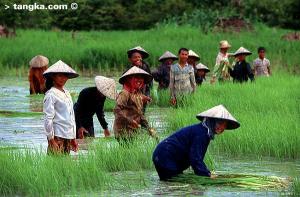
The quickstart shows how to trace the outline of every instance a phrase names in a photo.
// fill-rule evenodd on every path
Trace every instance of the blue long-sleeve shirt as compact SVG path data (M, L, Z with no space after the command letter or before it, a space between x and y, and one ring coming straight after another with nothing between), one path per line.
M170 136L158 144L153 154L153 160L155 164L165 169L181 172L191 166L193 169L196 175L203 176L210 176L210 172L207 168L203 160L204 160L205 154L210 141L208 134L208 129L204 127L201 123L193 125L181 129Z

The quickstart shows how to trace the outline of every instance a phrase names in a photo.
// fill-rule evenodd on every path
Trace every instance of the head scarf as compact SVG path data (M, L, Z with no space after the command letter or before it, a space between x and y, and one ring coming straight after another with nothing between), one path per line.
M210 139L213 140L214 140L214 137L216 133L215 131L217 123L218 123L222 120L220 120L213 118L204 118L204 121L203 119L202 125L208 129L208 133L207 133Z

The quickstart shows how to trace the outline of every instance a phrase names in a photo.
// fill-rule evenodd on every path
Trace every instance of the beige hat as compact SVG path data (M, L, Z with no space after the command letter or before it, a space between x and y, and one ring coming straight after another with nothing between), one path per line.
M77 74L75 70L74 70L69 66L65 63L62 61L60 60L54 64L47 69L43 74L46 78L52 75L53 74L57 73L61 73L65 74L68 78L75 78L79 76L79 74Z
M172 53L168 51L166 51L159 59L159 61L162 61L166 59L170 59L177 60L178 59L177 56Z
M230 48L231 46L228 42L227 40L222 40L221 42L220 40L219 46L220 44L219 48Z
M241 47L232 55L236 56L242 54L247 55L251 55L252 53L250 51L243 47Z
M31 69L32 68L38 68L46 66L48 66L49 62L48 58L44 56L40 55L36 55L38 56L33 57L29 63Z
M136 46L138 47L135 47L131 49L130 48L127 52L128 56L131 56L134 52L138 52L141 53L143 59L147 59L145 58L149 57L149 53L140 46Z
M116 89L116 84L114 79L109 78L102 76L96 76L95 79L96 86L99 91L105 96L111 99L116 100L116 94L117 96Z
M196 69L198 70L203 69L201 70L205 70L205 72L210 72L209 68L201 63L200 63L196 65Z
M132 67L123 74L119 80L119 81L120 84L124 84L126 79L128 76L137 75L142 75L144 78L146 84L151 82L153 78L152 75L151 75L147 72L142 69L139 68L135 66Z
M188 52L188 56L191 57L193 57L197 59L197 61L201 59L200 58L198 54L196 54L193 50L189 50Z
M205 118L213 118L225 120L227 121L227 129L229 130L238 128L240 125L240 124L228 111L223 105L219 105L200 113L196 116L199 120L203 120Z

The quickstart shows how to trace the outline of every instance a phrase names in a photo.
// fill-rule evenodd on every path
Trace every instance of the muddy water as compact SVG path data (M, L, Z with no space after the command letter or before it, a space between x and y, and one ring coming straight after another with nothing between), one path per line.
M231 196L251 196L255 195L264 196L280 196L280 191L254 191L229 187L219 186L209 186L205 187L197 185L178 183L172 183L160 182L156 173L152 171L150 172L145 172L147 175L146 185L143 189L127 190L118 191L118 190L103 192L111 196L164 196L168 195L175 196ZM40 114L32 116L20 116L12 117L0 116L0 147L8 146L9 147L17 147L40 148L45 151L47 146L46 138L43 132L43 116ZM249 173L270 176L277 176L284 177L293 176L295 172L300 174L300 161L277 161L272 159L262 161L252 160L230 159L217 156L217 163L222 164L217 167L217 173ZM42 112L42 105L43 95L37 96L29 96L28 83L26 78L0 78L0 111L33 112ZM66 88L73 94L77 94L85 87L94 86L94 81L90 78L82 78L68 81ZM149 108L146 115L150 120L151 124L160 132L164 127L163 119L164 109L157 109ZM98 121L95 116L94 123L97 137L103 137L102 129ZM112 112L105 112L106 119L109 124L109 128L111 131L114 117ZM120 172L119 177L136 176L136 173Z

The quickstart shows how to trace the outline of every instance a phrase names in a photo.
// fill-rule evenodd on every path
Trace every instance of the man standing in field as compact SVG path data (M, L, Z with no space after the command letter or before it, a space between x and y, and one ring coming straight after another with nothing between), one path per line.
M259 57L253 61L253 65L255 76L267 76L267 77L271 75L270 62L266 57L265 59L265 55L266 49L263 47L259 47L258 49L258 53Z
M188 55L188 49L184 48L180 48L178 52L179 62L171 66L170 75L170 86L169 84L171 95L171 104L174 105L178 104L178 98L185 95L186 94L195 92L196 85L194 71L193 67L187 63Z

